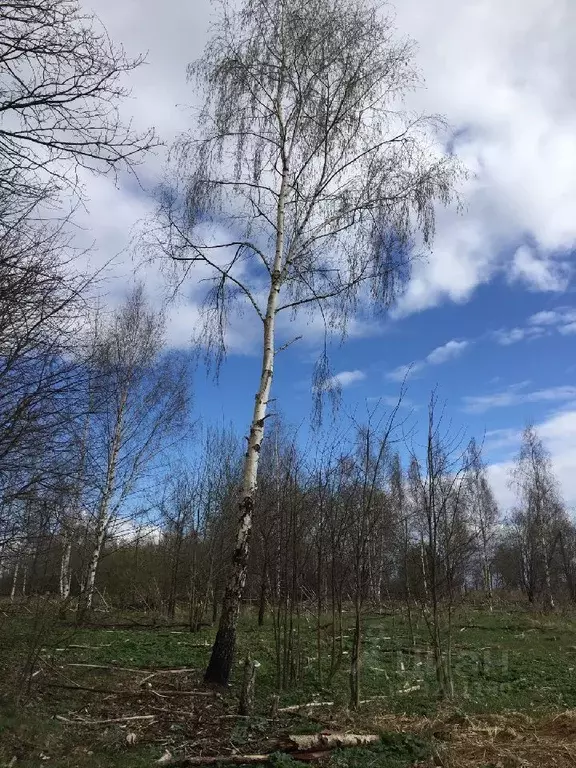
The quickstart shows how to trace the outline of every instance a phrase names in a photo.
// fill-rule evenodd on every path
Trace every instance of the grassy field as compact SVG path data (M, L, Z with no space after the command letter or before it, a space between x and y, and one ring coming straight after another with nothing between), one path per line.
M145 623L144 618L103 616L106 627L77 629L49 615L39 615L32 607L13 615L6 611L0 624L1 662L0 764L27 768L43 765L84 768L152 766L163 755L270 752L279 736L328 729L387 734L377 749L336 751L330 759L333 768L402 768L409 765L481 766L485 768L537 765L576 765L576 616L540 616L523 611L486 613L470 610L458 614L454 632L455 699L448 703L438 700L432 658L423 626L418 629L415 646L409 645L406 624L400 613L366 616L361 698L367 701L356 714L347 711L349 631L344 627L344 654L341 667L327 686L328 638L325 651L324 686L319 687L314 622L302 623L302 682L286 691L278 690L272 626L258 628L250 616L242 620L236 675L228 692L207 690L200 684L214 632L209 628L193 634L178 626L117 628L112 621ZM236 716L242 660L248 652L259 661L255 715L247 719ZM281 706L326 700L333 703L269 717L270 699L278 692Z

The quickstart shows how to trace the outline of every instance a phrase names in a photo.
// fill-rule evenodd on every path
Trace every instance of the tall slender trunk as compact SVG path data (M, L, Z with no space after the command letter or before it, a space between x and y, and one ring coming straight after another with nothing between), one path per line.
M484 559L484 564L483 568L484 572L484 587L485 591L488 601L489 611L493 613L493 596L492 579L492 575L490 565L486 557Z
M71 591L72 576L71 567L71 557L73 541L74 520L65 512L61 528L64 536L64 546L61 560L59 590L60 598L63 605L60 612L61 618L65 618ZM72 513L76 515L76 522L80 515L83 487L85 477L87 453L90 425L90 415L93 403L92 388L88 386L88 406L85 418L80 450Z
M264 558L261 575L261 579L259 601L258 622L258 626L263 626L266 612L267 592L268 570L267 552ZM265 542L265 547L268 545Z
M124 392L119 407L108 463L105 483L98 511L95 532L95 544L92 553L83 585L78 605L77 620L81 623L92 609L96 577L104 543L110 522L110 502L115 488L117 462L122 440L123 425L125 409L127 400L127 392Z
M416 645L412 613L412 597L410 585L409 564L409 535L408 518L404 519L404 536L403 559L404 581L404 595L407 611L407 616L410 640L410 644L413 648Z
M231 569L225 591L219 625L210 660L205 675L204 681L221 685L228 685L235 650L237 626L246 579L250 536L251 532L259 459L270 392L273 378L276 311L281 286L285 230L285 205L288 182L288 158L283 156L283 172L278 199L275 255L267 304L263 325L263 346L260 385L256 395L243 472L241 498L239 504L240 515Z
M13 575L11 591L10 598L11 602L14 602L15 597L18 578L20 566L20 560L19 557L14 567Z
M108 501L106 498L102 503L97 522L95 533L95 545L89 563L78 605L78 610L77 619L80 623L84 621L87 615L92 610L96 577L102 551L109 523Z
M555 603L552 589L550 568L548 552L544 543L542 545L544 569L545 591L546 608L551 611L555 611Z
M576 599L576 595L574 585L573 573L567 553L563 534L561 533L559 537L560 548L562 559L565 578L570 600L574 602Z
M65 544L62 555L60 570L60 575L59 590L61 601L67 601L70 595L71 587L71 575L70 566L72 547L72 539L68 534L65 540Z

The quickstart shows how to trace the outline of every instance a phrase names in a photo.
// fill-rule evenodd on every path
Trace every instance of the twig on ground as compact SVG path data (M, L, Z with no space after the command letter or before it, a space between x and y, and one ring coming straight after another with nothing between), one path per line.
M79 718L77 719L71 719L56 714L55 719L69 724L92 725L96 725L116 723L140 720L154 720L156 716L154 715L137 715L95 720L88 720Z
M292 705L276 709L278 713L296 712L300 710L314 707L329 706L334 706L334 701L315 701L302 704Z

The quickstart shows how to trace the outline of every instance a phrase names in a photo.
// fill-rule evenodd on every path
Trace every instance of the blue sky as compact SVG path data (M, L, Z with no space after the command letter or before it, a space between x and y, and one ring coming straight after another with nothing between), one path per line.
M461 304L450 303L381 324L382 328L364 337L330 345L331 368L342 386L341 422L349 412L361 417L381 399L383 407L396 401L407 366L412 366L408 375L404 409L415 426L422 420L431 390L435 388L455 431L464 429L467 434L485 442L485 459L494 466L493 480L504 506L512 500L506 485L506 471L518 448L519 433L528 422L541 426L551 449L569 450L576 443L575 422L571 417L576 406L576 302L569 289L561 294L530 292L497 279L477 290L469 300ZM196 378L196 401L209 420L232 421L240 431L248 424L260 366L254 348L242 354L230 354L217 382L198 371ZM306 435L312 408L311 383L313 365L321 347L305 339L278 356L273 395L282 414ZM570 457L567 468L560 462L568 502L573 504L573 485L566 473L575 468Z
M464 211L439 210L435 243L429 258L416 264L411 280L388 320L379 324L356 321L345 344L331 347L331 366L343 384L343 410L362 410L377 397L393 398L398 391L401 366L414 365L406 393L417 419L435 385L456 428L464 427L479 438L486 432L486 455L497 494L505 507L512 501L506 479L521 430L529 420L536 424L551 453L567 502L576 508L576 301L574 268L576 241L576 53L573 45L576 5L572 0L477 0L465 4L458 0L403 0L394 11L399 34L413 36L419 45L417 60L427 84L410 96L409 108L446 115L455 130L451 148L472 173L461 189ZM166 0L161 5L151 0L92 0L86 3L101 16L113 38L123 43L131 55L148 50L147 65L129 78L134 97L124 106L125 115L144 128L153 122L167 144L190 126L195 94L184 78L186 65L202 52L210 16L210 0ZM149 220L154 208L153 189L162 177L166 154L160 149L143 167L144 190L131 183L87 176L86 237L96 244L89 258L91 268L112 261L107 269L109 302L114 304L134 277L135 265L129 250L140 221ZM217 387L199 373L196 378L196 412L209 419L232 420L243 430L248 422L258 377L257 328L246 316L229 334L230 353ZM305 337L278 357L274 393L287 419L300 424L311 413L311 371L323 338L317 322L303 318L282 333ZM169 343L184 348L198 324L200 295L196 284L188 284L182 302L170 312ZM138 269L152 296L160 297L164 281L157 264Z

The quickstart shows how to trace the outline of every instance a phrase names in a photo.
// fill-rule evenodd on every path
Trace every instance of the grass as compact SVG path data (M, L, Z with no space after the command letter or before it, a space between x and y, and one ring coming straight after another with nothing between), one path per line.
M399 768L428 758L431 735L454 725L433 726L438 719L457 716L470 723L476 718L520 713L527 717L553 718L566 710L576 709L576 619L570 615L542 616L519 610L491 614L471 609L458 613L454 631L454 671L456 698L449 706L437 698L434 668L424 625L416 629L416 652L410 650L407 625L401 613L367 616L363 650L362 699L379 698L363 706L359 714L347 713L350 632L345 621L343 662L328 686L328 637L323 650L323 687L319 687L314 617L304 617L301 632L302 680L292 689L280 692L282 706L317 699L335 701L334 708L288 716L273 723L267 719L271 694L278 692L272 625L258 628L252 617L244 617L240 628L237 664L231 689L225 695L181 696L177 691L199 688L214 632L208 627L193 635L181 628L131 629L109 627L76 629L32 608L32 613L9 615L0 621L1 664L0 697L0 765L8 765L15 756L17 768L45 765L80 768L151 766L166 749L176 753L186 746L191 752L209 754L231 751L271 750L278 733L312 732L322 727L356 728L361 732L393 731L395 721L420 732L414 745L408 736L391 736L374 750L348 750L330 755L332 768ZM248 652L260 662L257 680L257 713L248 721L235 717L241 661ZM55 718L94 720L153 713L155 720L97 725L64 722ZM148 670L157 670L150 692L139 687ZM181 667L196 670L180 676L157 671ZM24 690L17 708L14 703L14 690ZM118 694L78 690L75 685ZM111 669L85 668L76 664L100 665ZM162 690L171 689L175 694L163 699ZM128 733L134 733L135 744L129 744ZM429 723L426 733L418 724Z

